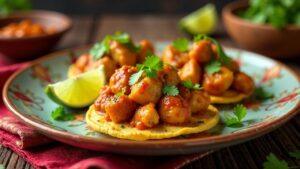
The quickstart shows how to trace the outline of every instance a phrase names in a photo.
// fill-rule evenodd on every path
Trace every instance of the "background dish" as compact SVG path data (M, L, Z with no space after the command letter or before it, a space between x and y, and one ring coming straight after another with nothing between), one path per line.
M72 22L70 18L60 13L47 11L40 11L36 10L34 11L28 11L16 12L6 17L0 18L0 28L5 26L11 23L19 22L25 19L28 19L45 27L51 27L55 28L55 32L51 34L47 34L33 37L11 38L0 38L0 52L9 57L20 60L27 60L31 58L36 57L49 51L72 26Z
M265 87L270 92L274 93L275 97L265 102L246 102L245 104L248 108L248 114L243 128L230 128L220 124L208 133L203 133L171 139L143 142L115 139L108 136L97 133L88 129L84 120L84 114L78 114L76 119L71 122L60 122L51 120L50 112L58 106L44 95L44 86L48 83L52 83L66 78L68 67L74 59L70 54L70 50L55 53L47 56L36 61L29 67L18 72L9 79L5 86L3 95L6 105L10 108L12 112L26 123L52 138L79 147L97 150L129 154L158 155L190 153L214 149L235 144L255 138L268 132L276 128L281 125L297 113L296 110L299 105L299 101L300 81L298 76L291 70L285 66L275 61L253 53L231 49L225 49L228 54L239 61L242 65L242 70L254 77L257 83ZM224 119L223 112L230 112L233 106L228 105L220 107L221 113L221 118ZM157 48L159 52L164 48L165 44L161 43L156 43ZM77 49L72 51L78 55L87 49ZM289 82L289 85L283 85Z
M237 1L229 4L224 7L222 14L223 20L225 27L232 39L238 43L242 48L255 52L263 54L270 57L279 58L285 59L299 56L300 52L300 48L297 46L300 42L300 26L293 25L289 25L282 30L278 30L270 24L259 24L248 21L244 19L237 15L237 11L244 10L248 7L248 3L244 1Z

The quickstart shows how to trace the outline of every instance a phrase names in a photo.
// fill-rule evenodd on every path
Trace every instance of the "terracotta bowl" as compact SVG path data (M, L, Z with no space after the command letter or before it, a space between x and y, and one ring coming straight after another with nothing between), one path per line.
M19 22L22 20L27 19L31 20L36 23L38 23L46 27L52 27L56 30L54 33L32 37L12 38L0 38L0 52L6 56L12 59L25 60L31 59L42 55L49 51L61 38L72 26L72 22L70 18L62 14L56 12L46 11L25 11L21 12L17 12L3 18L0 18L0 28L7 25L11 23Z
M222 13L223 21L228 32L232 39L238 43L242 48L276 58L290 58L298 56L300 57L300 46L299 48L300 40L300 26L288 25L284 30L278 30L273 27L269 24L256 24L249 21L243 19L236 15L237 11L245 10L248 6L248 3L244 1L237 1L229 4L224 8Z

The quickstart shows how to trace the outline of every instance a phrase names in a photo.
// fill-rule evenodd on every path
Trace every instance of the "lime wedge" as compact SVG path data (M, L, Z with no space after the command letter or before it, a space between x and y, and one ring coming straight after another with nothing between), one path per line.
M103 85L105 85L105 74L103 66L102 66L98 68L73 77L63 81L58 82L54 84L50 84L45 88L45 92L49 98L61 105L74 108L80 108L85 107L91 105L94 101L99 95L99 93Z
M180 20L179 25L181 28L189 33L194 34L209 34L213 32L217 24L217 12L215 6L212 4L208 4L203 7L185 17Z

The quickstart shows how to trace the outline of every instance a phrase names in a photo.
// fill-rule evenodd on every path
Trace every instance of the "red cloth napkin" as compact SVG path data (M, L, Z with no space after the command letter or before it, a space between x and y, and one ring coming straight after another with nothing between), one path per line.
M91 151L64 144L50 139L38 133L29 127L28 127L22 123L11 114L4 105L1 97L0 102L0 143L5 146L11 149L35 167L38 168L44 168L51 169L58 168L81 169L86 169L92 167L97 168L114 169L129 168L133 169L152 168L171 169L180 168L187 164L188 164L205 156L212 152L202 153L198 153L189 155L156 157L126 156ZM10 75L18 69L24 67L27 63L18 64L7 66L8 62L2 62L0 56L0 90L1 92L4 83Z

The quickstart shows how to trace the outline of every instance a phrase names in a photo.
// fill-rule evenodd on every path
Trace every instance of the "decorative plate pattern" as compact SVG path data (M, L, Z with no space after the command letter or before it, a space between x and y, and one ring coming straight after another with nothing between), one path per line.
M291 70L282 64L268 58L249 52L233 49L226 49L226 53L238 61L241 66L242 71L246 72L254 78L257 85L264 87L267 91L274 94L274 97L264 102L252 99L245 100L243 103L248 109L248 113L241 128L235 128L227 127L221 122L214 128L208 132L179 137L171 139L141 142L117 139L91 130L87 127L84 117L84 110L72 110L76 115L76 120L64 122L52 120L51 113L58 105L49 99L44 92L44 88L46 84L56 82L65 79L67 75L68 66L75 60L75 56L78 56L87 49L74 49L51 54L50 56L37 60L30 66L14 74L6 84L3 95L5 103L12 111L17 116L31 126L50 137L76 146L92 149L131 154L146 154L153 155L189 153L222 147L234 144L254 138L272 130L285 122L294 115L296 114L296 110L299 106L300 94L300 86L299 77ZM225 120L224 112L231 113L234 105L217 105L220 111L221 121ZM166 43L157 43L158 51L161 51Z

